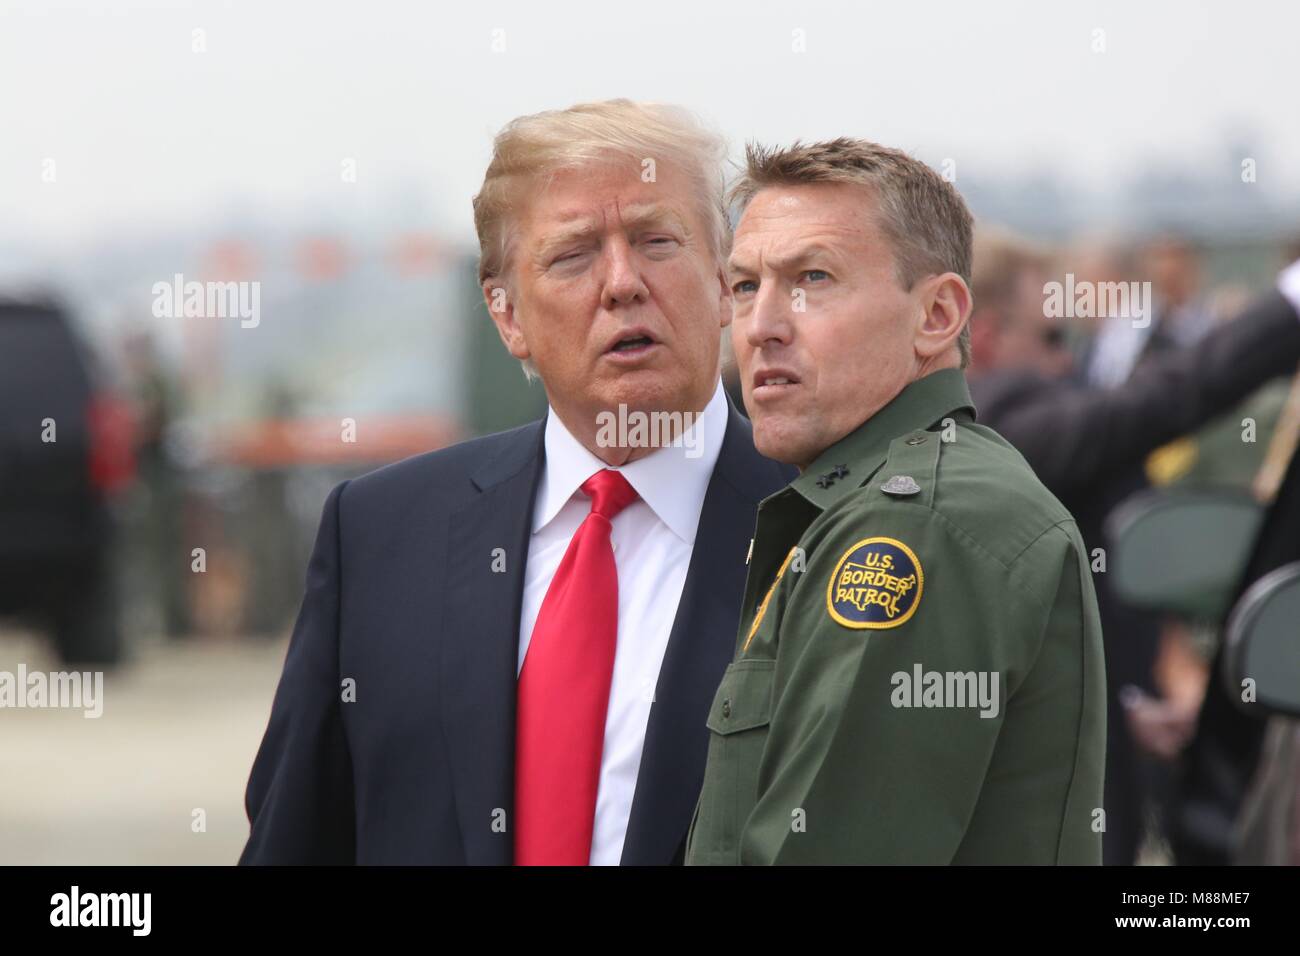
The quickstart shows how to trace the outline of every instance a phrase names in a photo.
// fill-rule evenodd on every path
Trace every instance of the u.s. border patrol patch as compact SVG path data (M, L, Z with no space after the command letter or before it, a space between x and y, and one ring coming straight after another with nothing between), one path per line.
M839 560L828 584L827 605L830 616L842 626L857 629L886 629L901 625L911 617L919 605L923 587L923 569L915 553L899 540L886 537L872 537L855 543Z

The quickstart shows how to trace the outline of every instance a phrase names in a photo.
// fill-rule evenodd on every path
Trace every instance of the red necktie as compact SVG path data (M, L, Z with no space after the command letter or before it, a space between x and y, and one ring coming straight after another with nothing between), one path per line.
M580 490L593 500L591 511L573 536L540 607L518 682L517 707L514 843L516 865L587 865L589 861L607 711L617 639L618 597L617 569L610 540L613 518L638 496L622 474L605 468L583 483Z

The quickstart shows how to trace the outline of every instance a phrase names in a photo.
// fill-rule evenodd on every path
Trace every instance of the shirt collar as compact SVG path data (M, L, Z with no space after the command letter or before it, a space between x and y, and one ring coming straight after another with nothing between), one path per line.
M613 470L620 471L642 499L671 531L687 544L693 545L705 496L721 449L728 420L727 400L719 381L711 398L691 428L683 434L681 443L657 449L644 457ZM598 470L610 467L593 454L576 439L552 408L548 408L544 439L545 463L534 512L532 530L535 534L552 521L563 507L579 490L582 483Z
M975 411L964 374L960 369L941 369L911 383L874 415L849 434L823 451L790 486L822 510L860 485L886 460L890 442L911 431L928 428L953 413L960 413L960 417L972 421ZM824 488L817 482L838 467L846 468L847 480L826 481Z

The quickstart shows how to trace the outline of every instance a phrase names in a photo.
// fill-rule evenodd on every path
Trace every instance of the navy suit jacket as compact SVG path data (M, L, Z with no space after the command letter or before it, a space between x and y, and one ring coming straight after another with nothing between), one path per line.
M327 498L307 574L305 597L293 631L265 735L252 768L245 801L252 830L240 863L511 864L516 681L519 617L535 495L544 464L544 420L400 462L338 485ZM729 403L726 434L707 492L687 577L655 690L621 862L629 865L678 863L702 781L708 741L706 715L723 672L733 655L757 503L790 481L795 472L756 453L749 424ZM492 570L501 555L506 570Z

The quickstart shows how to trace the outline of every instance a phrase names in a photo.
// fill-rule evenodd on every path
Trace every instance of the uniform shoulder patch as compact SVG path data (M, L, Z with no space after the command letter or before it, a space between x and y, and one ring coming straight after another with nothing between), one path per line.
M900 541L887 537L872 537L856 542L837 562L827 587L827 606L830 616L841 625L855 629L886 629L901 625L911 617L919 605L924 582L921 562L913 551Z

